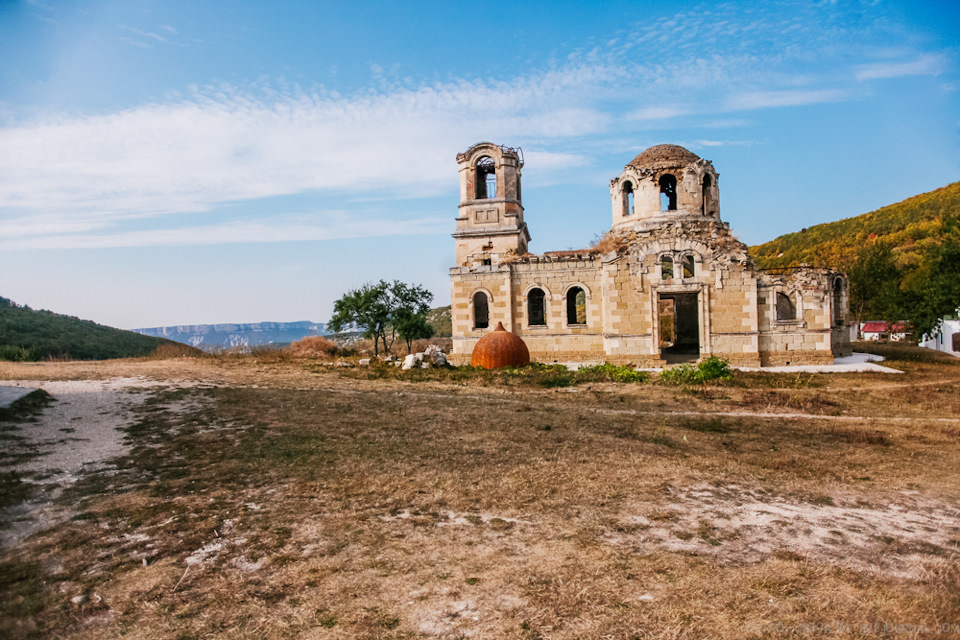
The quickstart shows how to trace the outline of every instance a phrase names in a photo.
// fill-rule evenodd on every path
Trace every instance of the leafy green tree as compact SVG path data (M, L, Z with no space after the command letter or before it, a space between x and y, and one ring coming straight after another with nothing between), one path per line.
M849 271L851 293L850 308L852 316L858 324L865 319L881 319L891 321L898 321L903 307L903 294L901 290L902 272L897 263L897 257L890 245L884 242L874 242L861 249L855 262Z
M374 340L375 354L379 355L379 343L381 336L385 336L386 327L389 321L389 310L387 296L388 284L382 280L377 284L366 284L359 289L348 292L335 302L333 315L327 324L329 328L338 333L346 329L355 328L361 330L363 336Z
M434 334L434 327L429 323L425 313L411 313L405 310L400 310L397 315L394 322L398 336L406 343L407 347L408 353L412 353L412 345L415 340L431 338Z
M944 220L939 243L925 247L923 261L903 279L904 299L903 316L911 325L917 338L924 334L933 335L939 331L941 321L944 317L953 315L960 306L960 216L953 216Z
M418 285L410 285L396 280L392 283L381 280L375 284L366 284L359 289L348 292L334 303L334 313L327 325L336 333L350 327L355 327L362 331L363 336L374 340L375 355L379 357L379 346L382 342L385 353L389 351L402 325L412 333L416 333L416 324L412 318L422 316L424 320L433 296L430 292Z

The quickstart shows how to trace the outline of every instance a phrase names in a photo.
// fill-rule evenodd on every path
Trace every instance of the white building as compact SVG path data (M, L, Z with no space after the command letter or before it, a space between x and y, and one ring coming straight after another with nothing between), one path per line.
M901 322L871 321L860 323L859 331L863 341L901 341L906 340L909 334L909 329L906 323Z
M941 322L940 333L932 337L925 335L919 346L941 351L956 356L960 357L960 319L955 317L951 319L945 319ZM960 309L957 315L960 316Z

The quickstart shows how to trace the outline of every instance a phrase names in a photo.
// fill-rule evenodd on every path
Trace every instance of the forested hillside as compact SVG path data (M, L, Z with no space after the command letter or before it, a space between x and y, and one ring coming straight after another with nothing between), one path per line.
M86 320L19 305L8 299L0 297L0 360L39 360L47 358L64 358L82 360L94 360L148 356L159 348L166 349L171 353L196 352L192 348L164 339L151 337L102 325Z
M906 321L914 328L914 338L936 331L940 319L953 315L960 306L960 181L944 187L862 215L816 226L779 237L767 243L750 248L750 254L761 268L771 268L793 266L805 263L815 266L836 267L848 272L851 291L850 308L854 321L873 320Z
M434 329L436 337L448 337L452 335L451 307L449 306L434 308L427 313L427 321Z
M900 266L914 266L921 260L925 248L937 243L942 235L944 219L960 214L960 182L956 182L939 189L857 216L814 226L798 232L788 234L749 249L750 254L761 268L787 267L806 263L816 266L830 266L848 269L855 263L860 251L868 244L878 241L892 248Z

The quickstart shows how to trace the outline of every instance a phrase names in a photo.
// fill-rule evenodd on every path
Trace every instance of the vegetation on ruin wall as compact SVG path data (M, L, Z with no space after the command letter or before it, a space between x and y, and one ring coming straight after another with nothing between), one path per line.
M6 298L0 298L0 360L31 361L54 358L85 360L98 360L152 355L159 350L193 352L192 348L163 339L151 337L102 325L86 320L19 305Z
M790 233L749 249L750 255L761 268L776 268L794 266L804 263L816 266L849 269L857 260L860 250L866 245L877 242L887 244L896 252L898 264L903 267L916 265L922 261L925 249L939 242L945 219L960 215L960 181L862 215L811 227L800 232Z

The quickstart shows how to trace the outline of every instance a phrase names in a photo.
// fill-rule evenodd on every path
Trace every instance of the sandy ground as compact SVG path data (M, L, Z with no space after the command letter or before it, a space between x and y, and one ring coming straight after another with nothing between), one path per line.
M854 352L850 357L835 358L833 365L795 365L764 367L736 367L744 371L756 371L790 373L798 372L817 373L815 372L832 373L874 372L900 374L904 372L893 368L877 364L885 358L881 356Z
M111 459L124 454L127 450L121 429L131 423L130 409L144 400L149 390L161 384L142 378L115 378L107 380L53 381L25 380L0 382L5 385L42 389L53 397L54 403L44 409L38 421L21 424L17 434L26 440L13 446L15 452L40 454L30 460L9 466L5 470L18 472L44 486L45 499L27 502L2 513L2 520L11 523L11 527L0 531L0 545L11 546L33 531L51 526L68 515L53 509L52 502L62 488L74 484L82 473L103 470Z
M771 553L787 551L800 557L822 561L852 569L918 580L922 574L921 568L933 547L952 548L960 538L960 505L929 498L916 491L893 491L882 504L866 504L854 494L827 504L813 504L780 496L770 496L747 487L704 485L675 491L670 510L655 510L639 505L624 512L619 531L609 533L607 542L649 554L658 548L698 555L715 556L730 562L758 562Z

